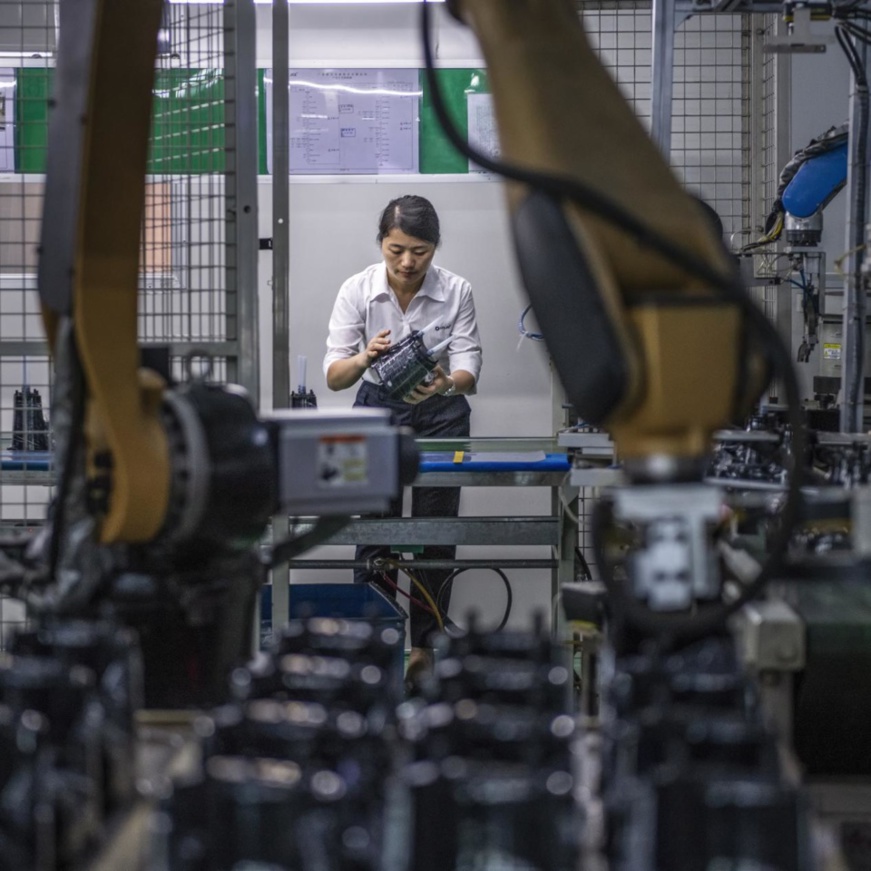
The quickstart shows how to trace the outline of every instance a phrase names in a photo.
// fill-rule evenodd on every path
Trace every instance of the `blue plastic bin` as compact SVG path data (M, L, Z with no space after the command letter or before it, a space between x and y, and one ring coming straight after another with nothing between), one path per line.
M396 698L401 698L403 690L404 667L405 628L407 614L399 605L377 588L369 584L355 584L315 583L315 584L290 584L289 619L303 617L330 617L351 620L365 620L379 626L391 627L399 633L402 643L398 645L394 661L393 685L398 694ZM267 647L272 641L272 585L264 585L261 595L261 647Z

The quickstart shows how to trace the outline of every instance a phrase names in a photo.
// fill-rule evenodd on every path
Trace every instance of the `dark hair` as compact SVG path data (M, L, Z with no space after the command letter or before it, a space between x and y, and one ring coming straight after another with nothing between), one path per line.
M424 197L413 195L406 195L390 201L381 214L377 239L379 244L395 228L408 235L438 246L440 239L440 226L438 216L432 204Z

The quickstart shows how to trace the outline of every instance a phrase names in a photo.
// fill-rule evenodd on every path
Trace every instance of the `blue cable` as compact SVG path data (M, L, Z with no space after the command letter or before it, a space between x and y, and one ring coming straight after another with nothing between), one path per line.
M525 318L532 307L530 303L521 313L518 323L518 330L523 337L531 340L541 342L545 340L542 334L529 331L525 329Z

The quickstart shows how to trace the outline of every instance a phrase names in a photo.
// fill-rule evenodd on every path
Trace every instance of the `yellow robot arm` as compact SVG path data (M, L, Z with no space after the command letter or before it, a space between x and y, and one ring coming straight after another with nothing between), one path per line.
M508 192L520 264L536 314L568 393L582 417L610 428L619 454L630 466L663 456L693 464L708 451L711 433L732 419L747 396L755 397L764 385L758 358L742 373L747 360L741 312L706 283L599 216L566 199L558 203L520 183L510 181ZM683 189L593 51L572 0L450 0L451 12L471 27L479 39L488 69L499 131L502 158L511 165L579 182L704 263L729 282L733 265L703 208ZM585 286L570 302L553 288L563 281ZM535 305L550 294L554 305Z
M447 0L452 13L476 32L488 67L501 148L499 161L473 151L453 126L440 95L433 61L426 4L423 8L424 49L435 111L453 144L485 168L506 177L518 264L534 311L565 392L583 419L609 428L628 481L594 505L591 527L596 560L619 624L645 637L654 635L668 643L695 638L722 628L728 616L757 594L782 565L801 506L801 466L806 438L797 381L787 349L776 329L746 293L713 221L699 202L684 191L592 49L573 0ZM747 413L774 370L782 379L791 435L786 497L764 562L736 597L724 602L712 535L723 509L717 492L703 483L714 431ZM607 545L615 524L632 531L631 559L625 559L628 583L614 577Z
M138 272L154 68L162 7L161 0L121 3L110 0L74 0L63 5L57 88L53 113L71 113L67 124L55 124L50 134L49 161L41 257L40 292L46 331L53 346L60 317L71 317L86 387L86 462L90 481L109 479L106 502L101 511L100 539L104 542L143 542L155 538L165 522L170 496L170 465L167 437L158 417L164 385L156 374L139 369L137 333ZM78 187L72 197L67 186L71 178ZM69 214L54 214L54 207L69 208Z

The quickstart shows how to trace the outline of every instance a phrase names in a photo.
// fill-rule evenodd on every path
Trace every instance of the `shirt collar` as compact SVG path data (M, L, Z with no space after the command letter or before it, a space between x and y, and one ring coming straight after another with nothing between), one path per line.
M427 272L423 283L416 296L421 296L442 302L446 300L442 285L438 278L437 271L432 264ZM381 267L377 269L372 283L370 299L390 297L391 291L387 279L387 270L385 265L381 263Z
M383 263L374 267L374 273L369 292L369 298L373 300L379 298L388 298L390 295L390 289L387 280L387 274L386 267Z
M434 300L443 302L446 299L442 285L438 278L437 271L435 267L431 264L424 279L424 281L417 295L422 295L430 298Z

